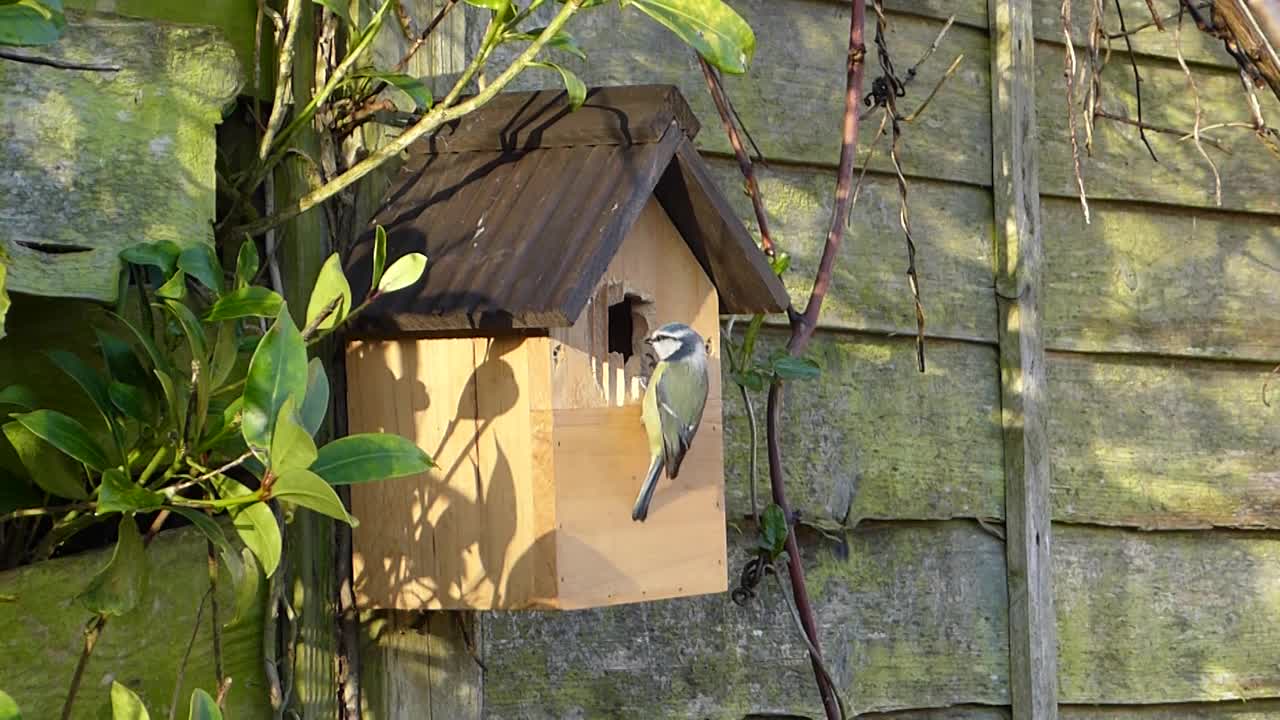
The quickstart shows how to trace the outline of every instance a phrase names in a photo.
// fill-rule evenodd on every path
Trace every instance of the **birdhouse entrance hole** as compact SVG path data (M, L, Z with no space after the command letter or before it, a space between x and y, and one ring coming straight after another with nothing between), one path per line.
M652 303L646 301L636 294L626 294L620 302L609 305L607 317L608 329L608 353L620 355L624 363L629 363L633 356L643 356L644 350L643 341L650 331L649 323L645 311L651 309Z

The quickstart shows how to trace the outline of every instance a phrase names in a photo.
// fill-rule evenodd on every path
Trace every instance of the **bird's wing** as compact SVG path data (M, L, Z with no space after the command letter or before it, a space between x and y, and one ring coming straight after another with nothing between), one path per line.
M665 464L668 477L674 478L700 424L706 400L707 378L697 376L705 373L705 369L682 363L673 363L666 368L656 387L656 394L663 439ZM676 387L694 388L700 385L703 391L699 393L675 393L670 390ZM681 418L688 418L692 421L685 421Z

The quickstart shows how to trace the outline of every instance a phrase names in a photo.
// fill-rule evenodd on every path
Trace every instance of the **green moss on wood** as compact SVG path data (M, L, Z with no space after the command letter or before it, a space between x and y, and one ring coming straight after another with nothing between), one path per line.
M0 205L10 213L0 228L0 241L9 254L8 283L12 291L113 301L118 293L119 249L138 240L170 240L183 245L213 241L215 125L238 86L235 54L211 30L98 15L72 14L65 34L58 44L29 52L69 61L119 66L116 72L88 72L15 62L0 65L0 115L6 118L6 131L0 138L0 156L6 169L0 176Z

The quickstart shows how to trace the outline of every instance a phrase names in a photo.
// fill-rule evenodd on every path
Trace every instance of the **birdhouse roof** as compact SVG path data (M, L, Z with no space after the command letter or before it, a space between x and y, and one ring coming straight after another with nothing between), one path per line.
M346 265L358 298L368 286L373 252L374 225L381 224L388 234L387 264L412 251L426 254L429 262L423 280L414 287L378 298L353 323L354 334L371 337L416 333L563 327L574 323L650 197L659 202L718 291L722 313L780 312L788 303L786 291L710 176L692 141L700 126L679 91L674 86L632 86L591 89L583 106L571 112L564 92L547 91L504 94L408 148L409 157Z

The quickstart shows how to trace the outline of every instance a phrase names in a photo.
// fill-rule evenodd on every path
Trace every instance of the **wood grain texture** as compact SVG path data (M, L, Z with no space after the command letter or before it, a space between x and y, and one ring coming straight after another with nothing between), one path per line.
M1136 127L1101 118L1095 123L1093 155L1084 159L1084 182L1090 198L1141 201L1195 207L1214 207L1213 174L1191 141L1180 142L1177 136L1151 132L1147 134L1160 162L1154 163L1139 140ZM1206 145L1221 174L1223 209L1273 214L1280 212L1280 197L1270 186L1280 164L1246 129L1225 129L1205 133L1228 149L1230 155ZM1041 44L1037 46L1036 82L1037 112L1041 145L1041 190L1048 195L1076 197L1064 102L1065 87L1060 47ZM1190 133L1194 123L1194 105L1183 73L1176 63L1142 58L1137 64L1142 75L1144 122ZM1204 125L1226 122L1252 122L1237 73L1230 70L1198 67L1193 71L1204 108ZM1132 118L1137 116L1131 68L1114 58L1103 73L1105 92L1103 106L1108 112ZM1259 92L1264 114L1269 117L1280 115L1280 101ZM1184 38L1197 31L1184 26Z
M1054 578L1058 604L1061 697L1065 703L1133 703L1280 697L1280 680L1275 671L1275 649L1280 641L1280 630L1274 621L1280 577L1280 537L1274 533L1200 532L1150 534L1126 530L1059 526L1055 528Z
M1266 216L1192 209L1180 210L1125 203L1093 203L1093 223L1085 225L1077 201L1063 198L1043 198L1042 210L1046 227L1052 228L1046 239L1045 342L1052 348L1091 352L1122 352L1265 361L1280 359L1280 334L1269 320L1280 313L1280 296L1262 290L1272 284L1280 258L1280 226Z
M64 39L54 45L19 50L22 54L120 67L118 72L87 72L5 60L0 68L0 163L7 169L0 177L0 240L8 256L7 291L114 301L118 293L121 249L142 239L172 241L184 246L211 241L215 201L214 188L215 124L239 85L235 54L212 30L90 14L72 14Z
M1280 527L1280 479L1275 470L1280 444L1276 420L1280 407L1262 404L1261 390L1272 366L1151 358L1106 357L1050 353L1048 399L1054 410L1048 425L1054 478L1053 493L1054 519L1153 528L1202 528L1211 526Z
M1197 30L1188 14L1184 19L1182 43L1184 57L1189 62L1219 68L1234 69L1235 63L1222 47L1222 42ZM1130 35L1135 53L1165 59L1176 59L1174 31L1177 22L1176 18L1165 22L1166 31L1161 32L1153 26ZM1033 0L1034 31L1037 40L1063 44L1063 35L1060 14L1061 0ZM1078 51L1088 46L1091 3L1087 0L1072 3L1072 36ZM1122 0L1121 4L1127 28L1132 32L1137 26L1151 23L1151 15L1145 0ZM1103 17L1105 33L1120 33L1117 13L1113 1L1104 2L1105 11ZM1110 62L1127 67L1127 52L1122 37L1111 40L1112 55ZM1177 15L1179 0L1154 0L1153 4L1162 19ZM1057 57L1060 68L1063 55L1059 50Z
M997 352L993 347L939 340L927 343L928 371L923 377L916 371L914 339L818 333L809 352L823 367L821 378L808 383L794 383L785 398L782 443L790 503L809 523L854 525L861 519L943 519L957 517L1004 517L1004 482ZM750 516L748 487L750 440L743 403L735 389L725 400L726 478L730 520ZM768 498L763 422L765 404L763 392L753 399L760 426L758 488L762 504ZM758 353L763 358L784 344L779 335L763 333Z
M1280 711L1280 700L1251 700L1155 705L1111 705L1107 706L1059 705L1059 716L1068 720L1272 720ZM1008 708L965 705L946 708L898 711L860 715L858 720L1006 720L1010 716ZM777 716L761 715L749 715L744 720L779 720Z
M835 166L839 149L839 124L843 109L840 69L844 67L847 48L843 36L830 28L848 25L849 4L800 0L742 0L733 6L755 30L757 45L752 71L743 76L724 76L726 90L765 156L771 160ZM937 55L922 70L898 108L906 115L917 107L956 55L964 53L964 63L916 124L907 128L901 157L908 174L989 185L990 97L986 33L960 25L950 31ZM636 11L607 4L576 16L570 28L591 60L585 63L566 54L553 55L591 86L671 81L678 85L706 129L698 137L700 150L726 154L731 152L692 51L669 32ZM893 15L889 44L901 73L923 54L941 28L944 21L910 15ZM556 73L528 72L512 83L511 90L561 86ZM880 117L870 112L862 122L863 149L858 161L860 167ZM520 49L514 45L500 47L493 56L494 67L502 67ZM891 171L884 138L871 168ZM554 5L538 10L541 20L554 11Z
M741 609L724 594L571 613L496 613L484 615L485 699L486 719L546 719L616 717L740 720L749 714L818 717L822 712L803 645L775 583L768 579L755 602ZM1003 547L971 522L864 527L849 533L846 547L806 542L806 565L828 664L854 712L902 707L943 706L960 703L1006 704L1007 655ZM754 540L730 530L731 566L735 575Z
M990 192L980 188L953 183L911 180L910 211L913 235L918 248L917 266L927 322L926 335L996 342L996 317L992 272L992 212ZM843 248L820 319L821 327L915 334L915 315L906 271L907 257L898 218L899 202L895 181L888 175L868 173L850 217L850 243ZM793 260L784 280L793 298L807 298L817 266L831 211L834 172L811 168L777 165L755 168L774 240ZM749 197L739 190L743 183L735 162L712 157L708 163L716 180L740 216L755 233L756 225Z
M990 0L991 35L993 192L996 250L995 277L998 312L1002 428L1003 432L1009 611L1010 703L1014 720L1057 720L1057 662L1051 573L1050 456L1046 427L1052 409L1047 397L1041 309L1044 256L1040 213L1038 154L1035 97L1035 60L1031 0Z
M363 699L362 717L368 720L481 720L483 676L480 666L470 656L462 630L463 613L440 611L415 613L400 611L379 611L367 615L362 623Z
M190 528L162 533L148 548L149 580L147 593L135 611L109 620L87 666L73 714L75 719L109 717L111 680L122 682L139 695L155 718L165 717L173 694L174 684L208 581L205 537ZM0 575L0 595L14 597L0 601L0 621L7 630L0 636L0 686L13 697L28 718L57 718L83 644L82 631L90 615L74 598L110 557L110 548L23 567ZM254 602L244 617L222 630L224 670L234 681L228 696L228 713L237 718L270 717L262 658L262 607ZM213 692L216 686L209 615L207 606L187 665L181 695L183 708L195 687ZM230 578L224 573L218 596L222 622L228 622L235 603Z

